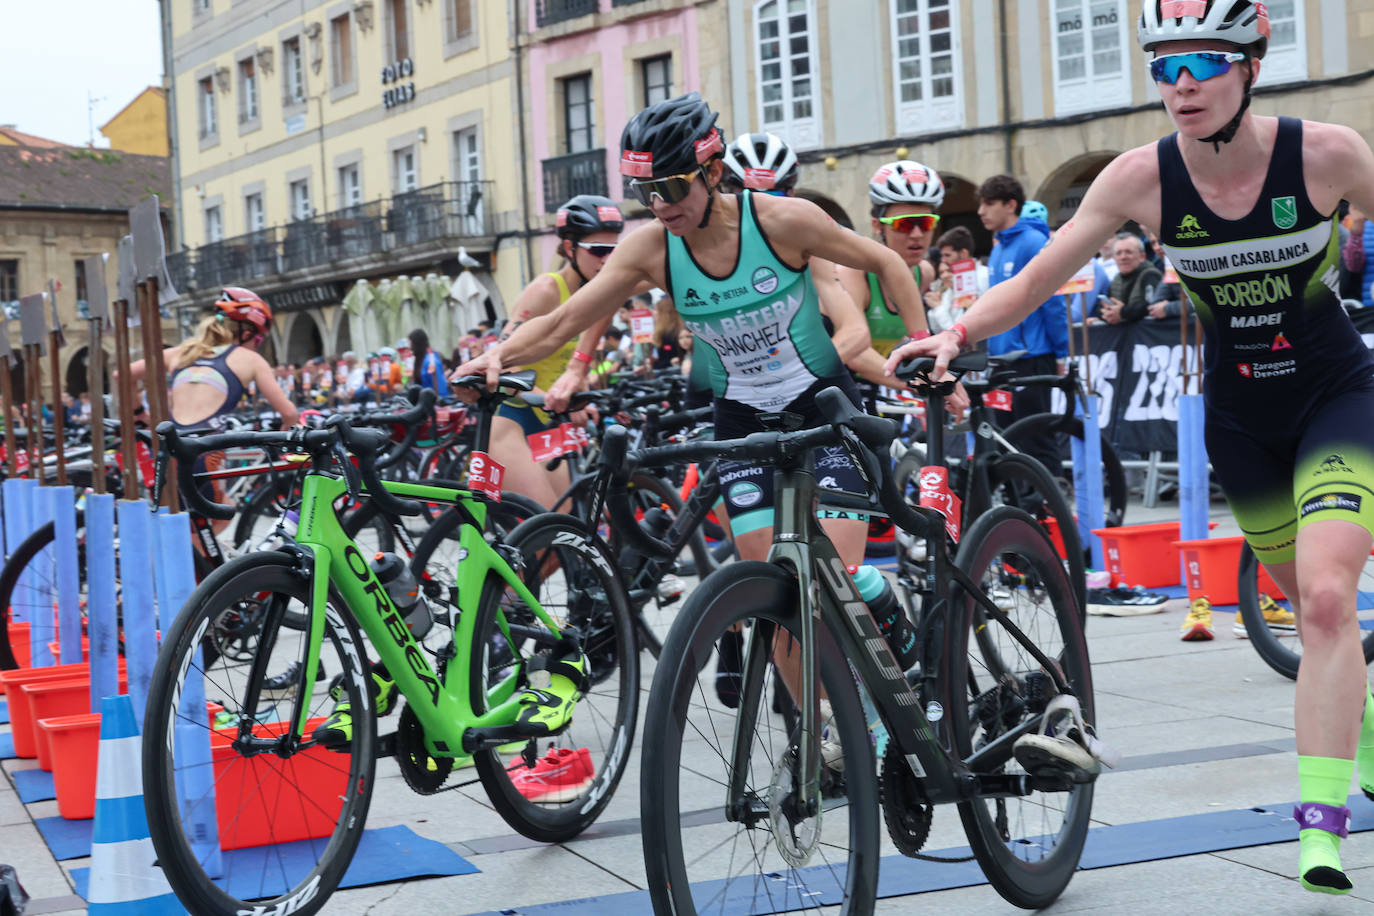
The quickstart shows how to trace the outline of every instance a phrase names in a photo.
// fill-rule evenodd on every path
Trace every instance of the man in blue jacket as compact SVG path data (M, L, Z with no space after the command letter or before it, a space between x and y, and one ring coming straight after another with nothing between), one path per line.
M1044 219L1037 216L1021 217L1021 209L1026 200L1025 191L1018 180L1008 175L996 175L984 181L980 187L978 215L985 228L994 234L996 242L988 260L989 285L995 285L1013 277L1042 249L1049 239L1049 228ZM1023 350L1027 353L1015 365L1020 375L1056 374L1059 360L1068 355L1068 330L1064 297L1056 295L1042 304L1023 321L1012 329L987 340L988 354L995 355ZM1014 391L1009 423L1031 414L1049 411L1051 406L1051 388L1032 387ZM1062 474L1058 445L1049 440L1027 450L1057 476Z

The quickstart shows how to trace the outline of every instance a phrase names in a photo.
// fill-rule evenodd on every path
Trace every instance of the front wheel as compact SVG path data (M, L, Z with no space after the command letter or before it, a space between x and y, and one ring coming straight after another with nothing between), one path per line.
M142 744L144 798L150 835L162 869L181 902L196 916L234 916L243 912L310 914L320 910L342 879L361 837L373 788L376 725L365 680L362 639L347 607L331 590L318 661L326 674L341 674L339 702L351 703L353 726L341 743L327 748L315 742L312 731L328 717L335 703L324 680L306 686L300 667L307 657L306 631L288 622L309 615L310 583L283 553L260 552L231 561L207 577L165 633L148 697ZM255 621L254 635L241 652L206 661L201 648L206 633L236 622ZM304 740L295 743L289 721L295 695L308 691ZM258 855L236 856L227 851L252 846Z
M878 792L873 748L852 671L828 627L819 623L815 632L819 675L834 718L819 723L824 774L798 774L797 749L804 737L774 708L790 709L791 701L774 670L795 668L799 598L795 579L777 567L756 561L726 566L706 579L688 598L671 629L654 678L646 718L641 771L641 813L645 864L655 912L686 914L804 912L871 913L875 903L879 853ZM738 710L723 706L712 686L718 643L730 629L744 634L744 669ZM819 777L829 788L813 816L799 787Z
M1081 624L1063 568L1042 530L1022 511L1003 505L981 516L966 534L955 561L1037 649L1059 665L1087 723L1095 724L1089 658ZM1045 907L1060 895L1077 868L1088 831L1094 787L1089 783L1073 785L1067 792L1036 791L1024 796L978 798L957 806L971 847L991 885L1008 901L1023 908ZM963 759L1041 714L1054 689L1042 666L1001 620L992 616L969 595L960 594L946 639L944 683L948 690L948 708L956 755ZM1006 748L1000 756L982 761L974 776L1021 776L1026 774Z
M1061 461L1071 459L1068 436L1082 441L1084 434L1084 424L1081 418L1052 413L1041 413L1022 418L1008 426L1002 435L1020 451L1025 451L1028 444L1048 438L1057 443ZM1100 450L1102 465L1104 526L1111 527L1122 525L1127 507L1128 493L1125 471L1120 459L1105 432L1100 432ZM1062 466L1049 469L1053 477L1061 478L1064 472ZM1067 482L1072 485L1071 476Z

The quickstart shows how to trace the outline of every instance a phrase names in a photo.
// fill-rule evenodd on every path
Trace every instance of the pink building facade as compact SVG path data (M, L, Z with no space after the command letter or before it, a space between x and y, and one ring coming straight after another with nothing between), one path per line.
M529 160L532 222L552 230L552 213L565 200L579 193L601 193L621 203L627 216L646 215L638 202L624 203L624 188L618 173L619 139L626 121L649 103L694 90L725 97L728 84L727 74L702 74L702 42L723 41L723 0L528 0L527 36ZM556 238L551 231L542 236L535 250L536 271L557 266Z

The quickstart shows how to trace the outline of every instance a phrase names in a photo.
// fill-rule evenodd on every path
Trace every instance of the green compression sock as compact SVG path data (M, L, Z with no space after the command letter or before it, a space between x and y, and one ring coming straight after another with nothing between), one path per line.
M1300 883L1308 890L1331 894L1346 894L1353 888L1342 868L1339 855L1340 837L1326 830L1315 828L1302 829L1300 824ZM1350 780L1354 771L1354 760L1299 755L1300 798L1303 804L1318 804L1341 808L1345 807Z
M1374 801L1374 693L1367 688L1362 725L1355 759L1360 777L1360 787L1366 796Z

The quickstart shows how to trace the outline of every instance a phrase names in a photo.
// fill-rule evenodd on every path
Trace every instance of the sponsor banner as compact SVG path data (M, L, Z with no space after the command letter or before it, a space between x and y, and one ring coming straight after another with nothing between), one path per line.
M1158 321L1149 320L1123 325L1098 324L1090 326L1088 355L1077 357L1080 371L1089 370L1094 388L1101 397L1100 424L1117 450L1147 456L1150 451L1174 452L1177 448L1178 396L1183 393L1182 361L1183 353L1177 319ZM1291 373L1295 365L1293 346L1276 325L1269 334L1259 335L1254 343L1239 347L1256 351L1252 361L1237 364L1234 370L1250 378L1266 379ZM1352 312L1352 321L1368 347L1374 350L1374 308ZM1256 328L1279 323L1263 311L1243 326ZM1188 325L1188 358L1190 371L1195 369L1194 326ZM1053 392L1054 410L1063 411L1063 394ZM1189 393L1197 393L1196 383L1190 380Z

